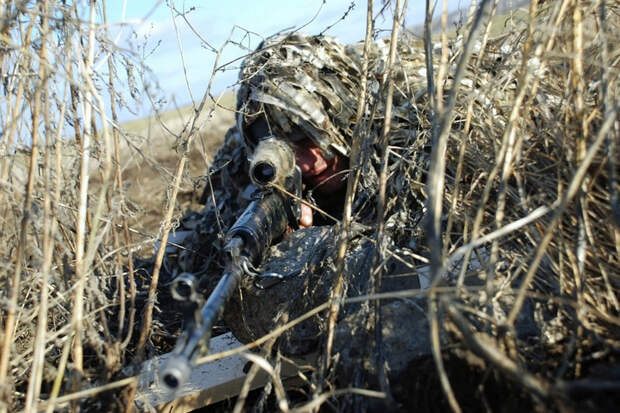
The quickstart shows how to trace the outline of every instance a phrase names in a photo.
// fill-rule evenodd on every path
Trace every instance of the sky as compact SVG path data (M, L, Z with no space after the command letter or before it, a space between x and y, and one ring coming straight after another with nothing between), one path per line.
M211 94L216 96L227 91L233 90L242 56L256 48L263 38L284 30L297 29L306 34L326 34L336 37L344 43L351 43L364 40L367 1L359 0L172 0L165 1L149 0L107 0L106 5L110 30L119 46L143 51L146 57L145 62L151 69L153 74L152 81L159 85L158 100L161 104L160 110L168 110L200 100L207 89L214 67L217 51L221 49L218 71L214 79ZM407 27L421 23L425 14L423 0L409 0L405 23ZM126 110L120 114L122 120L150 116L153 108L145 98L141 106L133 108L134 114ZM379 30L378 37L386 37L392 24L392 15L389 11L375 19L375 29ZM470 0L448 0L448 10L467 9ZM383 1L375 0L375 14L381 9ZM441 2L437 7L437 13L441 7Z

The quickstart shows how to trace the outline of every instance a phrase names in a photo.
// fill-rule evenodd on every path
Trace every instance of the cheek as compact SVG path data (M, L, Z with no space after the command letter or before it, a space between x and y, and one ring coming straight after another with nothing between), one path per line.
M339 156L337 156L329 165L327 169L319 176L315 184L322 183L316 190L320 193L334 193L346 186L347 178L347 174L341 172L345 170L348 166L347 160Z
M300 148L295 151L296 162L298 166L299 166L304 177L312 170L312 166L315 162L314 155L309 151L305 148Z
M321 173L328 168L329 165L327 161L323 156L319 148L315 147L301 147L296 150L296 161L300 168L304 177L310 177Z

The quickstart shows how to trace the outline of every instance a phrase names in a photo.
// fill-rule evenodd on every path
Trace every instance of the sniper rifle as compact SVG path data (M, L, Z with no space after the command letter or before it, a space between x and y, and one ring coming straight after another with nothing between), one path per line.
M193 321L188 323L182 332L170 357L161 372L160 377L165 387L172 391L179 389L188 379L199 355L207 352L213 326L222 314L226 303L233 294L242 278L248 274L257 274L251 269L261 263L265 253L272 243L283 236L288 224L296 229L300 215L301 181L301 172L295 161L294 152L288 144L272 136L267 136L260 141L250 162L250 178L259 188L254 195L252 201L227 233L224 251L226 264L224 274L200 310L195 312ZM202 302L202 297L197 291L198 280L193 274L185 272L176 277L172 284L172 295L176 300Z

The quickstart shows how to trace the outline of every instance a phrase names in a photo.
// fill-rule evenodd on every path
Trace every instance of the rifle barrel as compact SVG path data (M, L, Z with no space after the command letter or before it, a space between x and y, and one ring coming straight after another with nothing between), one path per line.
M286 200L281 193L273 191L264 191L262 196L252 201L227 234L230 240L224 250L229 255L227 270L201 309L199 321L189 324L179 338L172 355L168 360L160 376L165 387L172 391L178 390L189 378L193 366L202 348L207 350L213 326L223 311L226 303L234 293L244 273L243 264L257 264L271 244L285 233L290 215L296 220L299 217L289 213ZM183 273L173 285L173 291L180 298L185 300L195 294L195 280L191 274ZM298 185L301 189L301 176L299 171L298 177Z
M207 346L211 336L212 327L220 316L228 299L232 296L240 281L243 274L241 267L237 265L233 265L228 272L224 274L204 305L201 310L201 322L195 325L189 334L184 333L185 337L180 337L173 354L166 364L161 374L161 378L164 385L169 391L176 391L188 380L191 373L191 369L199 352L199 348L203 345Z

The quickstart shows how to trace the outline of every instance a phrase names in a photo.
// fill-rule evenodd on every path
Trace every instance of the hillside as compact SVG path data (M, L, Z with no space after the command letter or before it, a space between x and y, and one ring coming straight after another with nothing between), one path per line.
M157 116L127 122L121 125L128 142L132 143L132 148L126 147L121 152L124 179L127 183L126 192L128 198L136 208L137 219L131 224L135 229L154 235L158 233L162 218L161 212L165 206L165 196L166 186L172 179L181 151L177 143L177 138L188 125L194 115L194 108L190 105ZM208 119L201 124L188 155L187 169L183 177L178 199L178 207L180 211L190 207L198 208L197 201L202 194L205 184L204 177L216 150L222 143L227 129L234 125L234 96L230 94L218 98L218 104ZM212 109L207 107L204 111L208 112Z
M507 27L515 28L521 25L512 19L523 22L527 14L527 7L531 0L498 0L495 13L497 18L493 23L494 27L491 32L498 34L504 32ZM467 20L468 12L468 8L461 8L447 14L447 28L451 33L464 26ZM424 24L422 23L407 28L414 35L420 37L424 37ZM434 35L442 32L442 25L441 18L438 17L433 20L431 27L431 31ZM436 7L436 12L440 11L441 4L439 2ZM465 7L460 4L459 7Z

